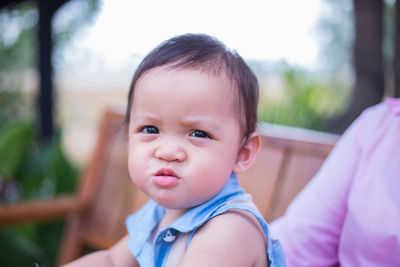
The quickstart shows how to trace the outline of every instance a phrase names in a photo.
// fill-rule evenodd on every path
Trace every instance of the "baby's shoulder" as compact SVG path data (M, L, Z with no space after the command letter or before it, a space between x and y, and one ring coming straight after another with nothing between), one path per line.
M206 222L195 234L183 258L184 266L202 266L206 264L213 266L267 266L267 240L262 228L254 215L249 212L240 210L231 210L214 217Z

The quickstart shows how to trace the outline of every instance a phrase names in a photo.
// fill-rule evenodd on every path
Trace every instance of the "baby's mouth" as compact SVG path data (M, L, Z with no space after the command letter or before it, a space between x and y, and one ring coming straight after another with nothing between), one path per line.
M157 172L155 175L156 176L172 176L178 178L178 177L172 169L164 168L162 169L161 169L158 171Z
M156 172L152 179L154 184L159 187L166 188L172 187L176 185L178 182L179 178L172 169L163 168Z

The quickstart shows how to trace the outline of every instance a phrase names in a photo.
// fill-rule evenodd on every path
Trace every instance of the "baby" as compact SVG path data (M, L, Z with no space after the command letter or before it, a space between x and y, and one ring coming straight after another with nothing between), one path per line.
M151 200L137 212L127 218L126 223L129 234L107 251L99 251L79 259L67 266L191 266L286 266L279 242L273 241L270 237L268 226L253 203L250 196L240 187L236 174L247 170L254 161L261 145L260 137L255 131L257 119L258 89L257 79L243 60L236 52L231 51L215 38L201 34L187 34L165 41L147 55L136 70L129 93L126 121L128 125L129 152L128 167L132 180Z

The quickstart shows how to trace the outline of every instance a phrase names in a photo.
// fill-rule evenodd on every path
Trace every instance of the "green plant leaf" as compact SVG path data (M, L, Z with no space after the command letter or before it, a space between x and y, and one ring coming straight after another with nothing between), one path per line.
M32 124L26 121L19 120L17 121L12 121L5 126L1 128L0 133L0 173L4 178L2 179L12 179L15 175L20 165L24 161L28 151L32 149L32 145L35 137L35 130Z

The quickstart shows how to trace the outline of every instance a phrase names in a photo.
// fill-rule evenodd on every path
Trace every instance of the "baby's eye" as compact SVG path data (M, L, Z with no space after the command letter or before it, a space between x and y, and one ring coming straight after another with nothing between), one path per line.
M154 126L148 125L146 126L144 126L140 128L140 132L142 132L146 134L158 134L159 132L158 128Z
M210 138L210 139L212 138L211 135L204 131L196 129L197 130L193 130L190 134L190 136L194 137L203 138Z

